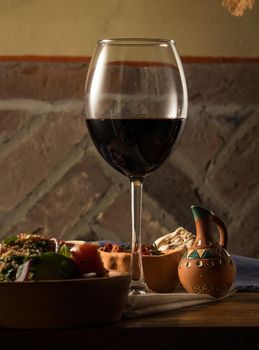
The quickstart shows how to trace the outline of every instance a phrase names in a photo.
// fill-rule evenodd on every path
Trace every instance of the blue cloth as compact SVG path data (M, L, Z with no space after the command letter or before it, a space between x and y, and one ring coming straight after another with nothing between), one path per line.
M232 255L233 260L236 264L237 273L236 276L236 280L234 286L240 291L259 291L259 259L242 256L236 255Z
M109 240L100 240L97 242L100 247L102 247L106 244L110 243L112 244L116 244L124 246L126 245L126 246L130 244L131 243L123 242L117 242Z

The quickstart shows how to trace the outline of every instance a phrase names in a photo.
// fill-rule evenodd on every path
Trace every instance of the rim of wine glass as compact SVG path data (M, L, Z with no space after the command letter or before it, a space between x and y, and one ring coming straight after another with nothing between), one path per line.
M116 45L120 46L127 45L132 45L136 46L141 45L152 46L171 45L175 45L175 41L171 39L167 39L149 38L114 38L108 39L102 39L97 41L98 44L103 45Z

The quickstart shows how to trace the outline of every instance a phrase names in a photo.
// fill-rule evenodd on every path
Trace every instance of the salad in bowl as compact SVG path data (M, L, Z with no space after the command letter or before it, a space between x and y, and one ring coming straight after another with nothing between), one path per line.
M123 314L127 300L130 278L129 274L105 269L97 245L93 243L82 241L66 241L42 234L28 233L21 233L4 239L0 243L0 327L10 328L44 328L77 327L114 322L120 320Z
M104 267L103 263L96 245L88 242L74 242L61 240L54 237L50 237L43 235L27 233L21 233L7 238L0 242L0 282L9 282L14 281L19 282L28 281L51 280L70 279L90 276L103 277L107 276L108 272Z

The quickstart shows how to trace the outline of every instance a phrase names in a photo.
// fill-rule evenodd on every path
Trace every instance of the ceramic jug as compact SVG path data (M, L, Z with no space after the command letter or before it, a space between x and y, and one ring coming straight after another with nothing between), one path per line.
M224 296L230 289L235 279L236 273L236 267L232 258L226 249L227 247L228 235L226 227L222 220L209 210L196 206L191 207L195 222L196 228L196 238L192 246L185 252L180 261L178 268L178 273L181 284L187 291L192 293L207 294L217 298ZM217 228L219 236L219 242L213 236L213 223Z

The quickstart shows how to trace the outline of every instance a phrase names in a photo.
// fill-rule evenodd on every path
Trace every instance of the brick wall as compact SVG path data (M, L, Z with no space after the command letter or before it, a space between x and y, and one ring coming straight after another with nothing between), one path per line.
M31 62L8 61L0 63L0 237L21 231L33 231L40 227L60 237L66 238L130 240L130 204L128 180L108 166L97 153L88 136L83 117L83 89L88 63L78 62ZM233 253L259 257L259 224L257 219L259 200L259 63L253 62L237 63L184 63L189 93L189 115L185 132L175 153L162 167L145 180L143 203L143 241L150 241L180 225L194 231L193 220L190 209L191 204L199 204L211 209L226 222L229 232L229 250Z

